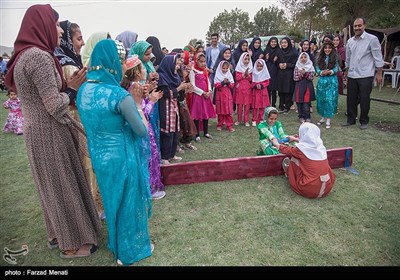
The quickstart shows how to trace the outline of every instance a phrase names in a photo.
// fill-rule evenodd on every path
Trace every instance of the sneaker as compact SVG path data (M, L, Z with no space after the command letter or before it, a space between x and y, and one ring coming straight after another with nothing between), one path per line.
M256 127L257 124L256 121L253 121L252 124L253 127Z
M228 131L231 132L235 132L235 129L233 128L229 128Z
M368 128L368 124L361 124L360 127L361 130L364 130Z
M195 139L196 142L200 142L201 140L199 136L198 135Z
M190 143L186 143L185 146L185 148L196 151L198 149Z
M213 139L213 137L208 133L203 136L209 139Z
M169 160L172 161L172 160L175 161L181 161L182 159L182 157L179 157L175 155L174 157Z
M341 125L343 127L347 127L352 125L356 125L353 123L349 123L347 122Z
M171 164L168 160L162 159L161 161L161 165L167 165Z
M237 126L241 123L239 122L238 122L233 123Z
M154 200L163 199L161 198L165 197L166 193L165 191L156 191L153 195L152 193L152 197Z
M250 125L247 121L245 124L246 127L250 127Z
M305 122L312 123L311 119L306 119Z
M221 127L217 127L216 130L218 131L222 131L222 128Z

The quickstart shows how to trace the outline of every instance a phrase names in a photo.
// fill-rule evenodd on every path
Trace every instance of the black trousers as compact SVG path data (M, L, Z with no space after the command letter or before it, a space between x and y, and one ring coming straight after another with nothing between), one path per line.
M271 106L276 108L277 92L276 90L268 90L270 102Z
M178 132L169 132L171 133L160 132L160 142L161 158L165 160L169 160L173 158L176 154L179 138Z
M359 120L360 124L369 124L369 116L368 116L370 108L370 95L372 90L374 77L367 77L365 78L358 78L356 79L352 78L348 78L347 83L347 122L351 124L355 124L357 115L358 104L360 104L360 116Z
M299 120L301 118L303 118L304 120L311 119L310 110L310 106L311 102L305 102L303 103L297 103L298 116Z
M204 119L202 120L203 124L203 129L204 135L208 134L208 119ZM197 131L196 137L198 137L200 133L199 126L199 120L193 120L196 127Z
M279 100L279 110L284 110L288 112L293 104L292 97L293 97L293 93L287 93L279 92L278 90Z

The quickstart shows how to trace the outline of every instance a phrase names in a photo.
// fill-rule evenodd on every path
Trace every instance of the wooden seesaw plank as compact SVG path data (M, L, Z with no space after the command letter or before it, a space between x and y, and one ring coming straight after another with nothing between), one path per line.
M280 175L284 174L281 164L283 159L287 156L282 154L269 156L258 156L209 160L196 161L170 164L161 166L161 174L164 185L174 185L198 183L207 182L233 180L251 178ZM352 147L345 147L327 150L328 160L331 168L335 168L348 167L352 165Z

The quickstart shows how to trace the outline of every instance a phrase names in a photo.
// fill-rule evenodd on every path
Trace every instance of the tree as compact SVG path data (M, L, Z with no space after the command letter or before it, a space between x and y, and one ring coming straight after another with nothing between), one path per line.
M241 10L237 8L229 12L226 10L216 16L210 24L209 30L206 35L209 42L209 39L213 33L218 33L221 41L226 44L233 45L239 41L240 39L249 37L253 34L254 26L249 17L248 13Z
M268 8L262 8L258 11L254 17L254 26L255 34L253 35L260 36L267 36L272 35L283 34L285 29L285 25L288 21L284 14L284 10L280 9L276 6L272 6Z
M194 38L193 38L189 41L189 45L190 45L194 47L198 46L196 45L200 45L204 46L204 44L203 40Z
M345 0L341 1L325 0L280 0L281 4L289 11L290 18L295 25L301 28L307 27L309 34L316 32L323 33L327 31L341 30L348 25L352 25L355 19L361 17L366 19L369 27L384 28L396 26L400 25L400 6L397 0Z

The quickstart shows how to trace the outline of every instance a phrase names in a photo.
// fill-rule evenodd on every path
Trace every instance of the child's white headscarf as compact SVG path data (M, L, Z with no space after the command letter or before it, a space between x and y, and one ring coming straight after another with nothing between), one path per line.
M252 73L253 67L252 61L250 57L248 52L243 52L240 57L235 69L236 72L244 73L246 70L246 68L248 68L248 72L249 74ZM249 56L249 62L246 66L243 61L246 56Z
M270 75L265 62L263 59L257 59L255 63L253 68L252 81L255 82L262 82L270 79ZM263 67L261 71L258 71L257 69L257 65L259 62L262 63Z
M299 129L299 141L296 145L305 155L308 159L313 160L323 160L327 159L327 154L326 149L320 136L320 131L318 127L313 124L308 122L304 122Z
M230 63L224 60L220 62L216 70L216 74L214 79L214 83L219 83L223 82L226 77L228 79L230 83L234 83L234 80L232 75L229 69L229 67ZM228 65L228 71L225 73L222 72L222 67L224 63L227 63Z
M303 69L306 71L304 72L311 72L311 71L315 72L315 67L314 69L313 63L310 58L307 52L302 52L299 56L298 58L295 66L300 70ZM304 54L307 56L307 62L302 64L300 59L303 54Z

